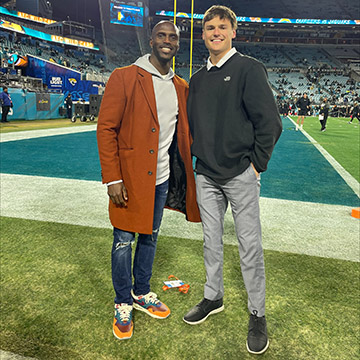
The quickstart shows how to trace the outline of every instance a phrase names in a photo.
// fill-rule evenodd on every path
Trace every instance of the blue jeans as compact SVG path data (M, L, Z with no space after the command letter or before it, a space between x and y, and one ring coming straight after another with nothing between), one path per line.
M137 241L133 266L134 286L132 284L132 275L131 271L132 265L132 245L135 240L135 233L124 231L114 227L113 233L114 237L111 260L112 270L112 279L115 292L115 304L123 303L132 304L133 300L131 294L132 287L136 296L146 294L150 291L150 281L152 274L152 267L156 251L157 239L168 191L168 180L163 183L155 187L155 200L154 209L153 230L152 234L139 234Z

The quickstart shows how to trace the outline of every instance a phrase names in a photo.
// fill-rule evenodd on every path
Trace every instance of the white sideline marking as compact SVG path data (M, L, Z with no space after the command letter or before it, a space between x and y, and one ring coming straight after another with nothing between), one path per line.
M359 198L360 196L360 185L358 181L334 159L334 157L327 152L321 145L304 130L299 129L318 150L331 165L339 174ZM292 120L288 115L287 117L296 127L296 124L294 120Z
M360 246L359 239L360 221L351 217L351 207L265 198L260 199L263 239L263 245L265 249L339 259L359 262ZM102 228L112 228L108 218L108 198L106 192L106 187L101 182L7 174L0 174L2 196L0 202L2 216ZM182 214L169 210L165 210L159 235L165 236L192 239L202 241L203 236L201 224L187 222ZM225 217L223 241L227 244L237 245L232 216L229 208Z
M58 128L46 129L32 130L15 132L5 133L0 133L0 142L4 142L36 138L51 136L62 135L67 134L87 132L96 130L97 125L96 124L92 125L88 125L70 127Z

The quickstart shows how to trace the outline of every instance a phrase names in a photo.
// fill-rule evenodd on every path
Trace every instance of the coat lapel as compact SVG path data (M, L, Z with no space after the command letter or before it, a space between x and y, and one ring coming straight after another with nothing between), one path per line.
M179 82L175 75L173 81L176 91L178 100L178 104L179 110L178 108L179 120L181 122L183 122L183 118L186 113L187 109L186 108L186 98L184 102L183 100L184 100L183 90L184 91L183 85L179 84Z
M141 68L139 68L138 73L139 74L138 78L145 97L154 118L158 121L157 117L157 113L156 102L153 84L152 77L153 76Z

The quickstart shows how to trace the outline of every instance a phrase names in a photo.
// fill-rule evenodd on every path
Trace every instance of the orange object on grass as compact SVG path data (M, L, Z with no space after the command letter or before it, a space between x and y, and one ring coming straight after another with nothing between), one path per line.
M180 292L187 293L190 287L190 285L185 283L179 287L178 288ZM171 275L168 277L168 281L169 280L173 278L176 280L180 280L178 278L173 275ZM171 288L172 287L166 286L168 285L163 285L162 289L165 291Z
M351 216L355 218L360 219L360 207L358 208L353 208L352 211Z

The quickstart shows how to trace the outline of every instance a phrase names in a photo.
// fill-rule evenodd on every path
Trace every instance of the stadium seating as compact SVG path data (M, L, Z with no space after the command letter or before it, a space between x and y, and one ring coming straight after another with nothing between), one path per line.
M350 78L351 68L360 71L360 66L356 67L356 61L360 55L360 51L356 47L323 45L319 46L307 44L276 44L261 42L244 42L235 40L233 44L237 50L244 54L255 58L264 63L268 70L269 79L274 95L289 98L307 92L313 102L318 103L326 96L335 102L352 101L357 97L360 89L360 83ZM14 38L14 33L0 29L0 53L2 61L7 61L13 53L21 55L29 54L80 71L82 75L82 79L106 82L112 71L117 67L128 65L134 62L145 50L136 30L116 28L116 31L106 33L107 48L100 46L100 51L95 52L74 47L64 46L19 35ZM337 0L320 0L315 4L309 0L304 0L300 5L288 1L276 0L269 4L256 0L244 0L241 5L233 1L223 2L224 5L230 5L239 16L288 17L290 18L303 17L307 12L307 5L311 12L308 18L351 18L355 7L348 2L341 2ZM190 41L185 34L181 39L181 46L176 58L176 73L189 81L190 69L190 57L189 53ZM194 73L207 62L208 52L202 40L198 31L193 43L192 73ZM173 1L153 0L150 6L154 9L173 10ZM198 7L198 11L204 11L214 3L210 0L204 0ZM190 2L184 2L178 1L180 11L190 11ZM33 23L32 28L44 31L44 27L39 24ZM19 24L30 26L29 23L16 19ZM238 40L245 30L241 28L238 32ZM4 16L10 21L16 21L10 17ZM354 59L353 64L348 63L349 59Z

